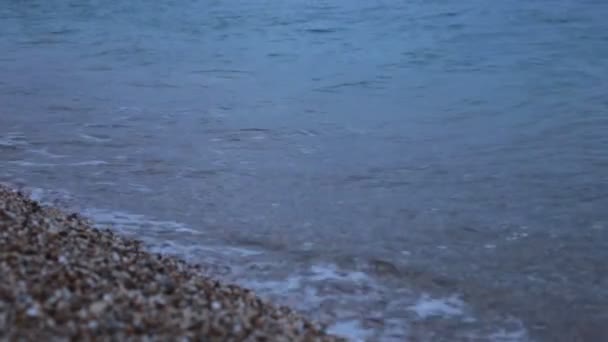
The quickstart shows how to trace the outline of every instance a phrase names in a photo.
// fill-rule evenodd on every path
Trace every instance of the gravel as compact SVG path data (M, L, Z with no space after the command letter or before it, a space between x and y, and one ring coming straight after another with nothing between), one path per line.
M117 235L111 231L94 228L91 223L77 214L67 214L54 208L42 206L18 192L0 185L0 340L185 340L214 341L339 341L343 339L325 333L320 326L309 321L288 308L275 306L260 299L251 291L235 285L224 284L205 276L203 269L175 258L149 253L140 242Z

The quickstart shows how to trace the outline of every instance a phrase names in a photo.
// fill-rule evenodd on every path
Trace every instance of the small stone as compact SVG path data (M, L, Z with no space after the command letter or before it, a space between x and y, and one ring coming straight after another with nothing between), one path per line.
M27 309L26 314L27 316L32 317L38 317L40 314L39 306L36 304Z
M211 306L213 310L217 310L221 309L222 305L218 302L214 301L215 302L212 302Z
M57 225L53 224L49 224L48 227L48 232L53 235L59 234L62 230Z
M92 314L97 315L104 311L107 306L107 303L104 301L100 301L93 303L89 308L89 310Z
M92 330L93 330L97 329L99 325L97 321L96 320L92 320L87 323L88 328Z

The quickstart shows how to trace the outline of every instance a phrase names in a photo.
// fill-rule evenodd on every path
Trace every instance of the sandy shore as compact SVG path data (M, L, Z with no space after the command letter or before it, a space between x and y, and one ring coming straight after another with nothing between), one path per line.
M274 306L261 300L251 291L234 285L223 284L204 276L204 270L176 259L153 254L146 251L140 242L121 237L108 230L98 230L77 214L66 214L57 209L45 207L6 187L0 185L0 340L47 340L51 339L118 340L130 339L177 340L181 338L210 341L334 341L339 339L324 333L322 329L287 308Z

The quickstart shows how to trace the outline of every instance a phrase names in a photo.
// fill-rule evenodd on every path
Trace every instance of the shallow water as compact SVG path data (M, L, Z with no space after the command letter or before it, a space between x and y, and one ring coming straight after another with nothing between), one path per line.
M422 1L293 1L271 5L263 1L34 1L6 2L0 9L0 180L29 186L34 196L73 209L146 241L155 250L214 265L216 275L252 287L267 297L293 306L331 325L331 330L356 338L390 340L453 340L477 338L491 340L600 340L608 335L608 213L608 26L606 1Z

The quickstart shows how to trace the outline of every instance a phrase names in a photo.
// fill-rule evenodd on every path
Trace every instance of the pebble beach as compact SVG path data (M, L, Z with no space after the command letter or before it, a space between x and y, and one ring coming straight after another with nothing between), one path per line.
M250 290L233 285L225 284L205 276L205 270L198 266L188 264L178 259L147 252L141 242L122 237L109 230L96 229L89 221L77 214L67 214L55 208L42 206L19 192L0 185L0 331L0 340L63 340L67 339L88 340L194 340L217 341L340 341L340 338L326 334L321 326L309 321L288 308L275 306L260 299Z

